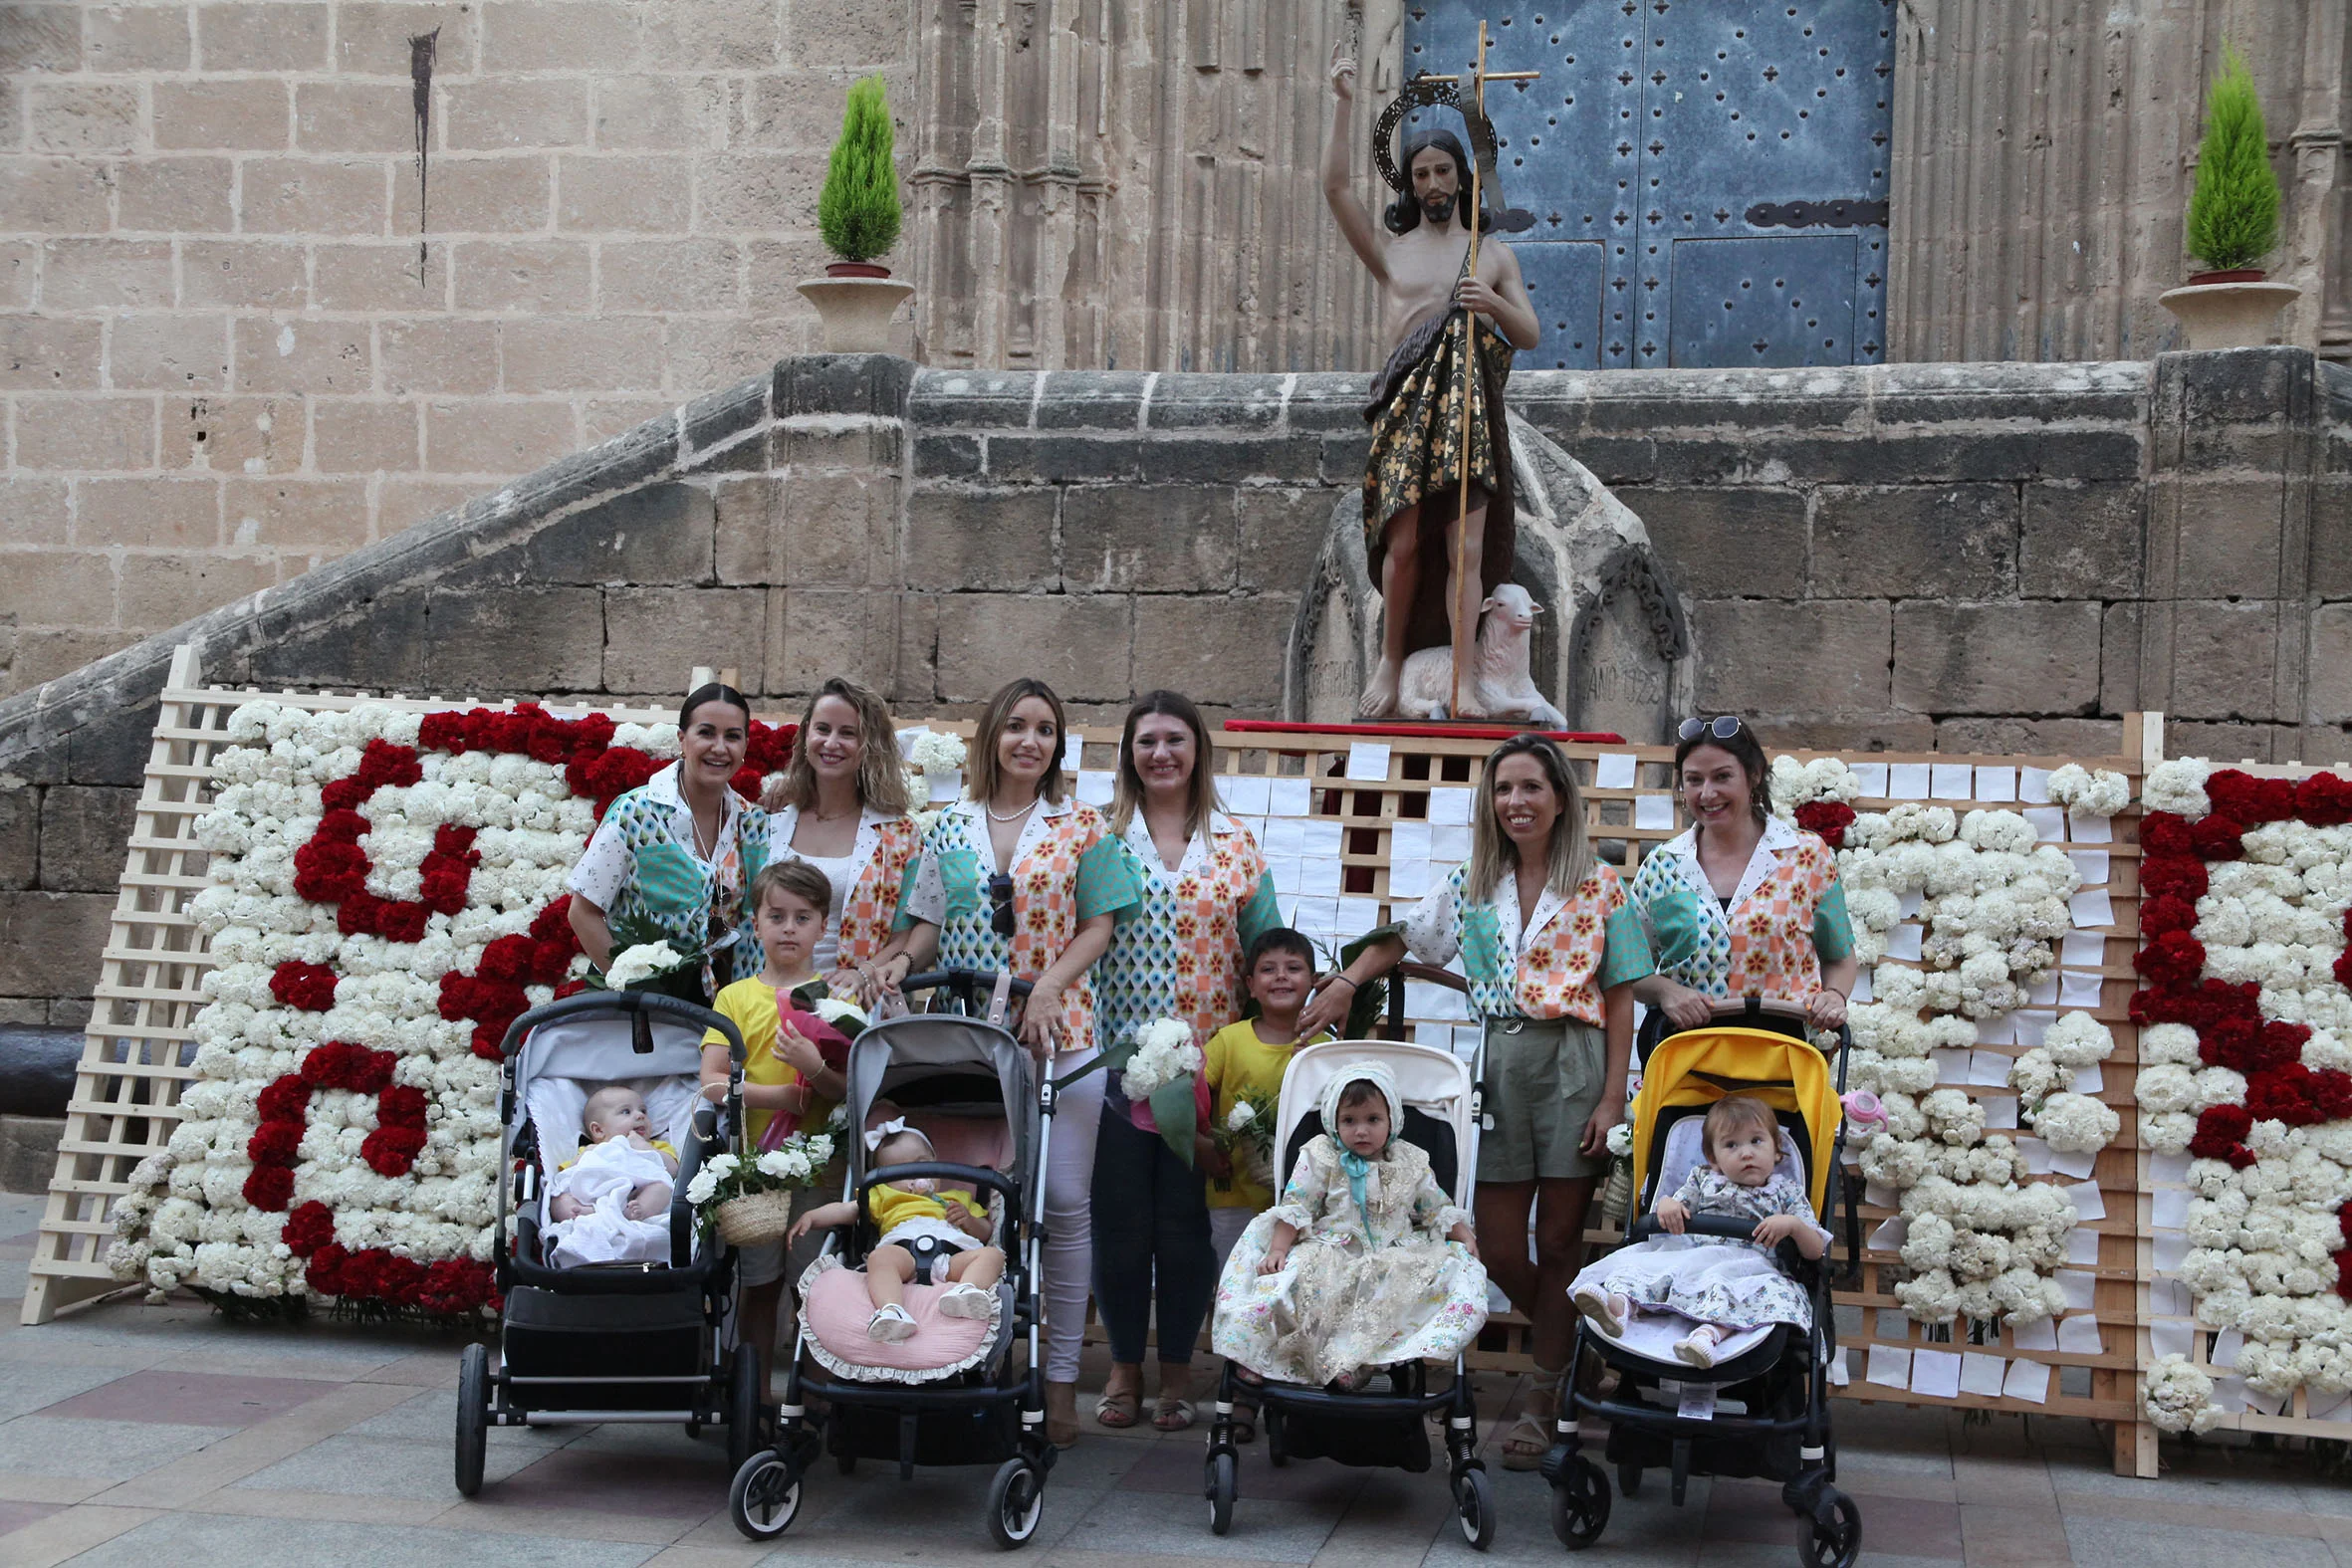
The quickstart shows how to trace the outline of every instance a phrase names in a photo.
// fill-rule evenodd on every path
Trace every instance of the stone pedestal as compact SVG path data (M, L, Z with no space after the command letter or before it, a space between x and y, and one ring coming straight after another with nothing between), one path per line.
M2158 302L2180 320L2188 333L2190 350L2267 346L2278 313L2301 295L2295 286L2270 282L2245 281L2185 286L2160 294Z
M914 293L912 285L888 278L824 278L804 280L796 287L818 310L823 325L825 351L839 353L885 353L890 351L890 322L899 305Z

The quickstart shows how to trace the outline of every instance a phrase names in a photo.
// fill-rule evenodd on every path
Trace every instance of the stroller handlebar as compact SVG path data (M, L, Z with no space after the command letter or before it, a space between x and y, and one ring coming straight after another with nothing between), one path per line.
M906 1180L928 1178L968 1182L978 1189L992 1190L1001 1193L1009 1204L1019 1204L1017 1185L1001 1173L987 1168L941 1162L919 1162L868 1171L858 1184L859 1199L876 1186L897 1184Z
M588 990L545 1004L521 1014L509 1026L501 1042L501 1057L510 1059L532 1030L551 1021L578 1015L616 1014L630 1017L637 1051L650 1054L652 1045L648 1026L655 1016L701 1031L716 1029L727 1038L732 1061L741 1064L747 1051L738 1027L724 1014L666 995L641 991Z
M1686 1217L1683 1233L1705 1235L1734 1239L1751 1239L1756 1229L1756 1223L1735 1216L1694 1214ZM1639 1242L1667 1232L1654 1214L1645 1214L1635 1221L1627 1233L1628 1242Z
M975 991L984 993L993 989L999 975L998 971L950 968L906 977L898 986L901 995L944 988L954 993L960 1003L969 1008ZM1031 982L1014 977L1010 979L1009 994L1016 999L1026 999L1035 988Z

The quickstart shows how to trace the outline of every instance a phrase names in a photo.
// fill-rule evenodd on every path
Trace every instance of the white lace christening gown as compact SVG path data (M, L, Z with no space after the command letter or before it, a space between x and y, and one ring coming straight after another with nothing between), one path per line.
M549 1227L545 1233L550 1265L566 1268L590 1263L643 1262L666 1264L670 1261L668 1214L632 1221L622 1212L632 1192L647 1182L673 1183L674 1179L657 1150L634 1148L626 1139L617 1137L584 1147L577 1161L556 1174L549 1187L549 1198L565 1193L591 1208L591 1212Z
M1746 1239L1671 1234L1614 1250L1581 1269L1571 1289L1591 1283L1626 1297L1636 1310L1667 1312L1734 1331L1780 1321L1808 1329L1813 1319L1804 1289L1778 1269L1770 1249ZM1800 1185L1777 1173L1763 1188L1743 1188L1708 1165L1695 1167L1673 1196L1696 1214L1736 1216L1754 1223L1775 1215L1793 1215L1827 1238Z
M1318 1386L1360 1369L1417 1360L1451 1358L1472 1340L1487 1321L1487 1274L1482 1264L1445 1233L1470 1217L1451 1203L1432 1175L1426 1153L1400 1141L1384 1159L1370 1162L1360 1210L1337 1147L1326 1134L1307 1143L1276 1206L1257 1216L1236 1245L1219 1280L1213 1330L1214 1350L1271 1379ZM1258 1273L1276 1223L1286 1221L1300 1232L1284 1268L1273 1276Z

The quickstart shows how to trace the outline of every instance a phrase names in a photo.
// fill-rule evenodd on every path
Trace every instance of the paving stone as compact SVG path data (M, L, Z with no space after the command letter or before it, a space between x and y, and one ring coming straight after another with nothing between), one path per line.
M453 1495L454 1407L448 1428L433 1441L342 1435L332 1436L292 1456L235 1481L235 1488L408 1498L446 1503ZM536 1446L494 1443L485 1451L485 1483L498 1483L536 1461L541 1450ZM492 1429L492 1436L505 1436L510 1429Z
M45 1417L239 1428L266 1421L333 1390L336 1385L320 1380L227 1376L151 1370L133 1373L45 1409Z
M173 1424L139 1419L98 1420L71 1419L51 1414L32 1414L0 1424L0 1473L84 1477L113 1480L128 1479L230 1436L234 1427Z
M544 1568L552 1562L580 1568L632 1568L652 1556L660 1547L545 1534L421 1526L359 1524L314 1519L175 1514L152 1520L84 1553L76 1562L86 1568L151 1568L154 1563L235 1565L239 1568L316 1568L321 1562L365 1563L370 1568L445 1568L460 1561L472 1568Z

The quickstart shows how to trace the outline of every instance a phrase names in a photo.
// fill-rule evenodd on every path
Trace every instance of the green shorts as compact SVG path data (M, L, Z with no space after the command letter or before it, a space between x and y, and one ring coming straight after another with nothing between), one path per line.
M1585 1127L1602 1097L1605 1068L1605 1037L1602 1029L1573 1019L1490 1018L1485 1023L1484 1111L1491 1125L1482 1132L1477 1173L1481 1184L1597 1177L1606 1170L1607 1157L1588 1158L1579 1150Z

